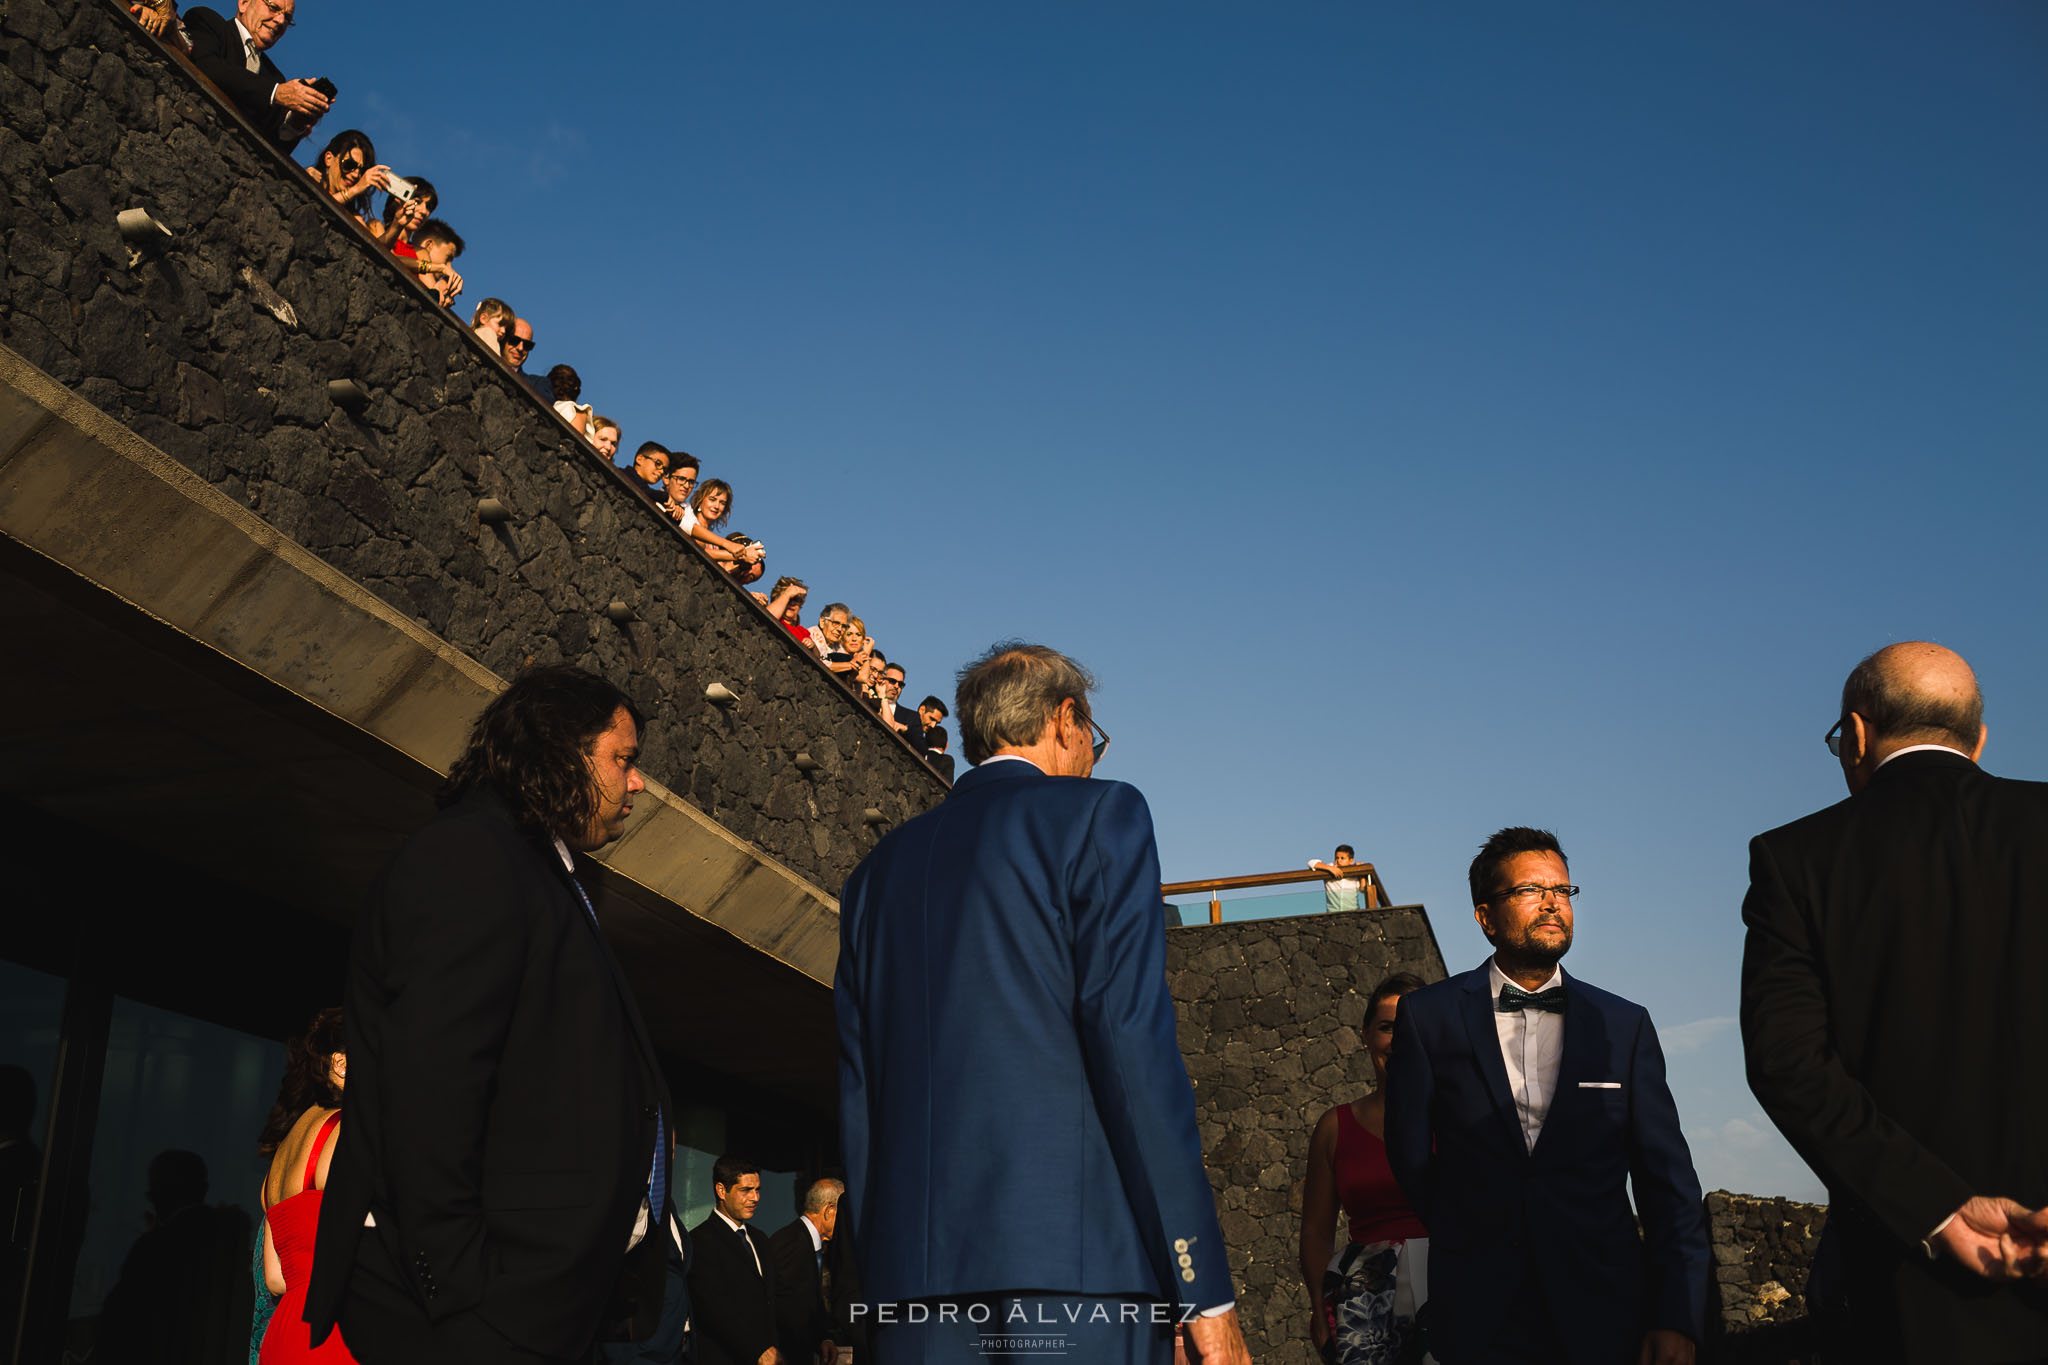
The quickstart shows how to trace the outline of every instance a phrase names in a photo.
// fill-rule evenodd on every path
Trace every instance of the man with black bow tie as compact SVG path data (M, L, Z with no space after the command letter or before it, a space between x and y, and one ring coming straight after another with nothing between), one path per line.
M720 1156L713 1165L714 1211L690 1232L695 1256L688 1276L693 1311L692 1330L698 1365L778 1365L774 1262L766 1238L747 1227L757 1208L761 1191L759 1167L733 1156Z
M1558 840L1547 831L1514 826L1490 837L1468 871L1476 919L1495 951L1487 964L1404 997L1390 1065L1385 1144L1394 1173L1430 1234L1426 1322L1431 1352L1445 1365L1504 1361L1690 1365L1703 1331L1709 1247L1699 1187L1666 1078L1656 1031L1643 1007L1565 975L1557 964L1572 944L1574 887Z

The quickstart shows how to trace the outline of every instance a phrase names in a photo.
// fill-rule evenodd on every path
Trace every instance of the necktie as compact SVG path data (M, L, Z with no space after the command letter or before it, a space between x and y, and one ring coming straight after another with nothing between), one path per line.
M261 68L259 51L254 41L252 38L245 40L245 66L247 71L252 74L258 73Z
M1498 1012L1518 1013L1526 1009L1533 1009L1560 1014L1566 1010L1566 992L1563 985L1532 993L1525 991L1511 983L1506 983L1502 986L1497 1003Z
M657 1125L648 1188L650 1226L658 1226L663 1216L667 1190L665 1119L658 1104L653 1108ZM570 877L571 884L591 923L593 929L601 933L593 904L572 871Z
M747 1227L742 1223L737 1230L742 1240L746 1245L758 1275L762 1273L759 1255L752 1242Z

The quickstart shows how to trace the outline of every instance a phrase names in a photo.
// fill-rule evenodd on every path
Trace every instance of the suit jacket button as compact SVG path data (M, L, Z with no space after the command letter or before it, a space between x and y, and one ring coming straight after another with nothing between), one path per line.
M1193 1282L1196 1278L1196 1272L1191 1268L1182 1270L1181 1277L1185 1282Z
M643 1118L657 1118L658 1108L657 1104L649 1103L643 1106Z

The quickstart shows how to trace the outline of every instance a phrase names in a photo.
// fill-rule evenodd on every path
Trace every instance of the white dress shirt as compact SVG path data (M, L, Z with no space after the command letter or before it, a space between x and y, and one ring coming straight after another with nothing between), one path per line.
M1489 958L1489 1000L1493 1003L1495 1026L1522 1132L1528 1149L1533 1152L1548 1113L1556 1087L1560 1066L1564 1015L1527 1007L1517 1012L1500 1011L1497 1004L1502 986L1514 983ZM1561 968L1554 968L1551 976L1538 989L1563 986Z

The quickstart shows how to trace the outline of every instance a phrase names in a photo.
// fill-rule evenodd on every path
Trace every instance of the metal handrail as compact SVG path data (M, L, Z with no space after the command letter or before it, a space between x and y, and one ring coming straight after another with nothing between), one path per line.
M1209 896L1210 924L1221 924L1221 900L1216 893L1222 890L1285 885L1304 882L1335 880L1339 875L1362 881L1367 909L1385 908L1393 903L1374 865L1370 863L1353 863L1340 874L1304 868L1279 872L1193 880L1162 885L1162 897L1208 892Z

